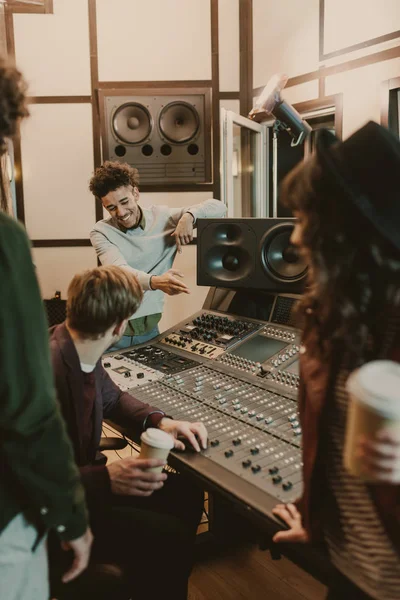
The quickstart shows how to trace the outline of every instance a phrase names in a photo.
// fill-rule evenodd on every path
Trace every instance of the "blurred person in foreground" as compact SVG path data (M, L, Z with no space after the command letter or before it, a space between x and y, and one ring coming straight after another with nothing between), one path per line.
M342 464L349 398L345 385L350 372L368 362L379 358L400 361L400 142L388 130L370 121L342 143L326 130L319 132L316 154L291 172L283 182L282 199L298 220L291 239L309 261L309 286L302 301L305 323L300 358L299 409L303 432L303 459L304 493L297 503L277 506L273 512L290 526L274 536L274 542L323 542L337 571L328 593L328 599L398 600L400 594L400 440L398 435L382 429L375 438L360 438L358 446L366 474L373 476L377 483L369 484L347 472Z
M63 576L64 581L70 581L84 570L88 562L92 538L88 525L83 488L75 465L71 447L56 400L50 361L46 319L31 256L29 242L23 228L6 214L7 184L1 169L0 201L0 355L0 597L9 600L48 600L49 588L46 543L47 531L54 529L62 542L63 549L73 551L70 566ZM0 154L5 153L7 138L16 134L20 120L28 115L25 96L26 86L19 71L0 58Z

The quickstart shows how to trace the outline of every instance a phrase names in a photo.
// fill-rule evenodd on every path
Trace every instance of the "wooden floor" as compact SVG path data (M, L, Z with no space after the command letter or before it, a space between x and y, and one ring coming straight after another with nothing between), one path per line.
M276 561L271 559L269 551L261 551L254 545L229 550L225 549L223 555L202 560L195 566L190 580L189 593L189 600L323 600L326 595L326 588L311 576L284 557Z

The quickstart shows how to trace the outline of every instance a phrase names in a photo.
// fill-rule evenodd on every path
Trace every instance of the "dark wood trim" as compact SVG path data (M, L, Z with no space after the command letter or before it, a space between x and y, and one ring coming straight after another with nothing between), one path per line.
M151 184L140 184L140 192L182 192L180 193L189 192L214 192L215 188L215 183L189 183L181 184L165 183L161 185L163 186Z
M14 14L45 14L45 6L43 1L36 4L26 3L22 0L8 0L8 4Z
M391 101L392 91L400 89L400 77L395 77L397 78L392 78L383 82L381 86L381 125L382 125L391 129L397 129L398 132L398 117L397 119L397 123L392 123L390 121L390 107ZM394 126L397 124L397 128Z
M20 129L18 126L18 131L17 135L13 138L14 160L14 166L16 197L16 207L17 217L21 222L25 224L24 192L23 183L22 153L21 148L21 144Z
M325 95L325 81L326 83L325 77L321 77L318 81L318 94L320 98L323 98Z
M319 70L303 74L289 79L286 85L286 88L295 86L300 84L319 79L323 77L327 77L353 70L395 58L400 57L400 45L395 47L343 63L327 67L321 67ZM259 86L253 90L253 94L256 96L261 93L265 86Z
M225 92L219 92L219 100L225 100L223 99L230 100L240 100L240 93L238 90L237 92L233 91L227 91Z
M67 104L84 103L91 103L91 96L34 96L26 98L29 104L58 104L63 103Z
M252 0L239 0L239 38L240 60L240 115L247 116L252 107L253 101L253 34L252 11Z
M324 28L325 10L325 4L324 0L319 0L319 60L321 60L321 56L323 55L324 47L324 38L325 32Z
M220 163L220 117L219 94L219 30L218 32L219 17L218 0L210 0L211 28L211 45L212 65L211 63L212 80L211 84L212 88L212 143L213 187L213 197L217 199L221 199Z
M96 0L88 0L89 29L90 62L91 84L92 116L93 148L94 164L95 169L101 165L101 141L100 118L97 91L99 86L98 71L97 27ZM95 198L95 211L96 221L103 219L103 208L100 200Z
M6 4L5 7L5 17L6 33L6 37L7 53L9 58L15 63L15 51L14 30L13 13L10 5Z
M6 57L8 53L7 50L7 33L5 9L5 5L4 4L0 4L0 52L2 56Z
M325 0L320 0L319 9L319 60L323 61L369 47L395 39L400 38L400 30L395 31L349 46L328 53L324 53L325 31Z
M135 87L136 88L166 88L197 87L212 87L212 80L161 80L159 81L99 81L97 86L103 89L118 89L123 88L123 89Z
M247 116L253 105L253 95L252 91L253 85L253 11L252 0L239 0L239 39L240 61L240 115ZM251 216L251 177L250 173L251 157L251 149L249 136L249 132L241 128L241 158L242 170L241 183L242 213L244 217Z
M38 248L63 247L90 247L91 243L89 239L41 239L37 240L31 240L33 247Z

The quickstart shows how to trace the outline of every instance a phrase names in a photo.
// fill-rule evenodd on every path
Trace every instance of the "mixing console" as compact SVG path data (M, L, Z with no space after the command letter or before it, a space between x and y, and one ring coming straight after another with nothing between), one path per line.
M165 337L162 341L162 343L181 347L187 351L202 355L205 354L210 358L215 358L220 355L223 351L242 340L250 334L260 328L260 323L247 320L241 320L232 316L223 316L209 312L201 312L188 322L184 322L177 326L174 331Z
M146 366L165 374L169 374L191 368L197 364L197 362L188 358L179 355L173 352L151 345L146 345L148 346L137 348L133 347L126 351L119 353L123 358ZM106 355L106 359L111 355Z
M117 353L118 354L108 354L102 359L103 366L109 373L114 382L119 386L122 391L125 391L136 386L143 385L161 378L162 374L148 366L139 363L122 355Z
M301 492L301 463L300 448L301 430L299 425L296 402L289 398L269 391L260 385L248 383L207 366L202 365L178 374L167 376L161 381L154 382L133 391L135 397L158 407L174 418L186 420L202 420L208 429L210 442L208 448L202 455L275 497L286 502L293 501Z

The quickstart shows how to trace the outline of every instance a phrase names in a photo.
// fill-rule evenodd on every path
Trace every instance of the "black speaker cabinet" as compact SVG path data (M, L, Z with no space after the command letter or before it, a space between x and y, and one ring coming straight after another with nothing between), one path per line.
M294 246L290 245L290 237L294 228L295 219L259 219L253 218L231 219L199 219L197 223L197 284L202 285L229 288L245 288L270 291L276 293L302 293L305 284L307 273L307 265Z
M153 185L202 183L211 181L211 88L133 88L129 89L99 89L99 103L102 133L103 159L128 163L138 169L141 185Z

